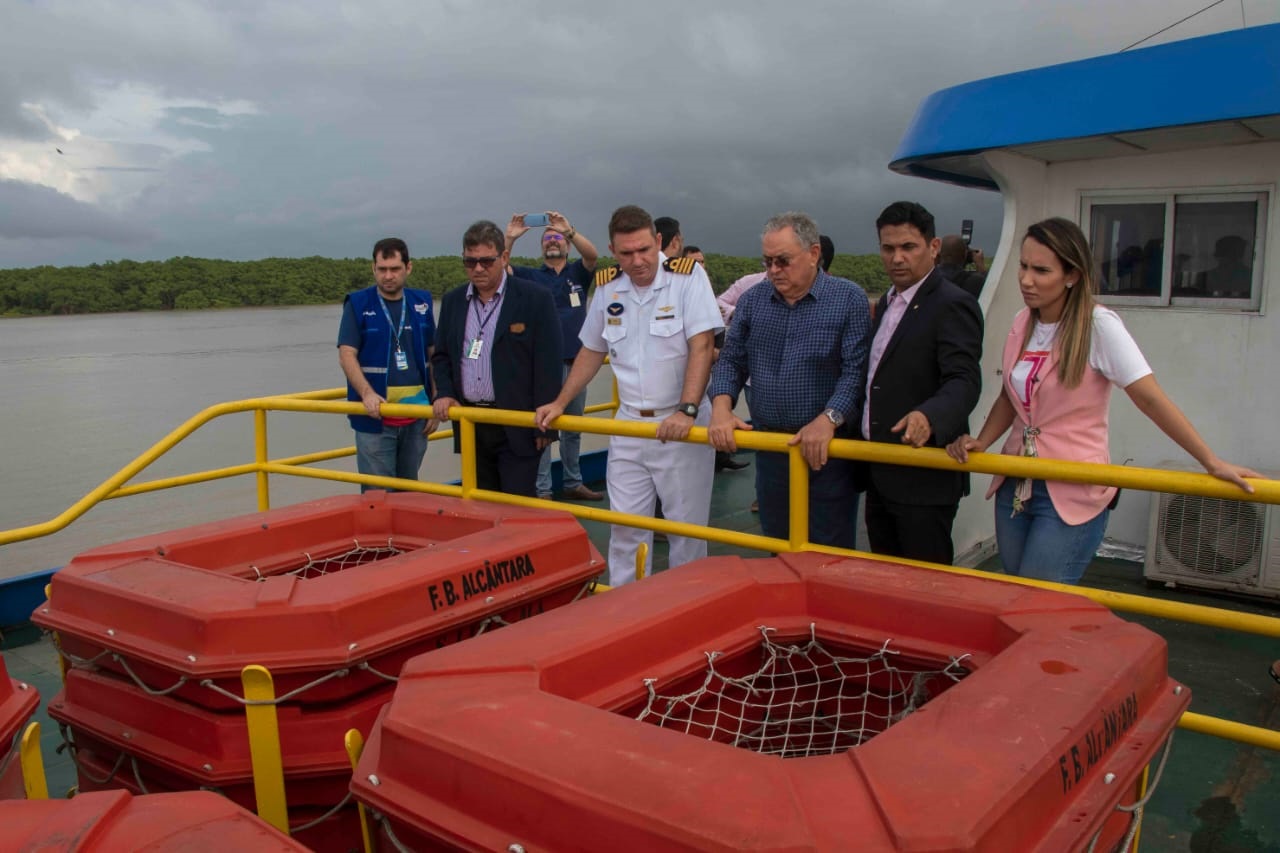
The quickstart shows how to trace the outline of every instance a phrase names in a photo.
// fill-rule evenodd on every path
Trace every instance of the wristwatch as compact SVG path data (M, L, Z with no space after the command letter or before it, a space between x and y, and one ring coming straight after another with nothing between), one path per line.
M699 406L695 403L682 403L677 407L677 411L695 420L699 412Z
M845 424L845 418L843 414L833 408L828 408L821 413L838 429Z

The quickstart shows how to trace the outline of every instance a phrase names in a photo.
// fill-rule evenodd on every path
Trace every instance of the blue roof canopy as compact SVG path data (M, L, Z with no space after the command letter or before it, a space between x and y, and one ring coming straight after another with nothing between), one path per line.
M980 166L964 162L966 156L989 150L1174 127L1230 122L1280 115L1280 23L1238 30L980 80L938 91L923 101L889 164L893 171L994 190L995 184ZM1260 140L1273 137L1252 127L1245 130ZM1144 146L1121 140L1138 154Z

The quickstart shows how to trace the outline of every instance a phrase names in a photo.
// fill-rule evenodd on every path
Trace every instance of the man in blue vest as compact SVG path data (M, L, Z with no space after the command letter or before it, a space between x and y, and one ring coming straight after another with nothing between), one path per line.
M346 296L338 338L339 362L348 381L348 400L361 402L368 414L348 416L355 433L358 471L363 474L416 480L430 434L439 425L435 418L382 417L381 405L386 402L427 405L432 401L428 391L430 374L427 366L435 336L432 295L428 292L404 287L412 266L406 242L398 238L386 238L376 243L373 252L374 285ZM373 487L362 485L362 492Z

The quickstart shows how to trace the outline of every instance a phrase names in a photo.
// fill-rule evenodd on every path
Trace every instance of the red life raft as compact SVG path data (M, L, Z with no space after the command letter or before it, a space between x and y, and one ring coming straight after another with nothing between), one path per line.
M80 555L53 577L51 599L32 616L39 625L58 631L59 647L74 665L49 709L74 751L82 791L121 787L143 793L212 787L249 809L255 805L239 674L249 664L265 666L273 675L291 827L313 822L345 798L351 772L342 737L349 728L368 732L379 708L389 700L400 665L408 658L572 602L585 594L604 563L579 523L568 514L417 494L372 492L318 501L103 547ZM346 850L360 845L353 804L298 835L319 850Z
M384 684L409 657L463 639L489 625L515 621L576 600L604 565L579 523L569 514L417 494L376 492L331 498L117 543L84 552L53 576L50 600L31 615L36 625L59 632L60 649L74 661L88 662L209 708L240 708L226 693L240 694L240 670L253 663L270 668L278 696L312 683L318 675L346 669L346 675L312 687L297 698L301 702L332 702Z
M24 783L19 755L21 736L27 722L35 712L39 702L39 695L33 686L9 677L4 662L0 657L0 799L21 799L25 797Z
M408 663L367 744L351 788L378 815L380 833L400 849L447 850L664 851L668 850L1059 851L1112 849L1131 826L1131 816L1115 809L1136 800L1141 777L1191 699L1189 691L1168 678L1165 641L1082 597L869 560L802 554L763 560L711 557L542 618Z
M183 851L187 853L226 853L230 851L279 851L286 853L304 853L307 849L221 796L205 791L135 797L124 791L80 794L69 800L35 800L19 802L0 802L0 818L5 850L111 853L134 853L138 851Z

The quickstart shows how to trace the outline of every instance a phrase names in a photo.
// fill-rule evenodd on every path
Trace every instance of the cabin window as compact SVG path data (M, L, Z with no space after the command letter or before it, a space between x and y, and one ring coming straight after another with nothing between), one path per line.
M1099 296L1104 303L1127 305L1184 306L1230 310L1258 310L1260 303L1265 222L1268 199L1267 192L1170 194L1134 196L1088 196L1083 199L1082 211L1094 256L1100 267Z

